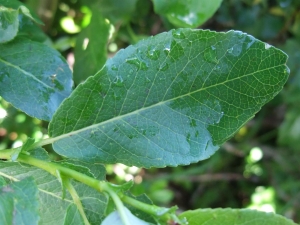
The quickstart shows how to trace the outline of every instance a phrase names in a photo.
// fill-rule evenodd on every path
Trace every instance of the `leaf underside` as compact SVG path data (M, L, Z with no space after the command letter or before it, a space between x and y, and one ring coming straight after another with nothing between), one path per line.
M230 31L226 33L218 33L207 30L178 29L149 38L118 52L114 58L108 60L102 70L82 84L78 86L69 98L64 101L55 114L49 126L49 133L51 137L56 137L53 147L57 153L67 157L90 162L113 163L120 163L142 167L154 167L175 166L181 164L187 164L208 158L227 140L258 112L262 106L273 98L282 88L287 79L289 71L286 65L287 57L283 52L248 35L237 31Z
M15 183L17 184L29 177L33 177L38 189L38 194L39 207L38 207L40 219L38 224L42 225L47 224L52 224L59 225L68 224L74 216L81 218L70 195L68 193L63 200L62 197L62 189L58 179L47 172L43 170L22 164L9 162L0 162L0 175L14 181L21 181ZM81 183L75 182L73 184L80 198L86 215L91 225L97 225L101 223L105 216L105 212L108 201L106 196L87 186ZM105 178L105 168L101 165L96 165L90 164L89 168L96 178L100 180ZM76 165L85 166L86 164L73 161L68 162ZM28 219L30 225L34 224L32 220ZM1 211L1 204L0 206L0 213ZM79 225L79 221L77 221Z

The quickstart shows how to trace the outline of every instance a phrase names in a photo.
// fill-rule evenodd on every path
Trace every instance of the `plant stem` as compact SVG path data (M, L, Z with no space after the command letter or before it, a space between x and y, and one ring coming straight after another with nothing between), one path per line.
M68 190L71 195L73 200L77 207L84 221L84 224L86 225L90 225L90 224L87 218L83 208L82 204L78 195L76 191L69 178L65 178L63 183Z
M0 153L0 159L11 159L11 157L14 153L14 150L13 152L14 149L4 149L6 150L1 150Z
M106 190L109 194L113 200L117 208L117 210L121 219L124 224L125 225L130 225L129 220L128 222L128 218L126 214L125 208L123 204L118 195L107 186L107 189Z
M52 162L49 162L34 158L30 156L20 153L17 159L18 162L25 163L36 167L45 170L57 178L57 170L63 175L67 177L67 179L71 178L87 185L91 187L100 192L105 192L109 194L113 200L116 206L121 218L125 225L130 225L130 224L126 215L125 208L122 202L126 203L140 210L156 217L160 217L164 221L171 219L171 214L169 213L169 209L152 205L147 204L125 195L121 192L117 193L113 190L111 188L106 181L100 181L96 179L83 174L71 169ZM15 150L16 149L9 149L0 151L0 159L5 159L10 160ZM67 187L71 194L74 202L80 201L75 189L73 187ZM82 208L81 202L78 209Z
M74 179L91 187L99 191L99 192L103 192L105 185L106 187L106 182L104 181L100 181L98 180L76 171L62 166L58 164L37 159L27 155L21 154L19 154L18 161L24 163L29 164L31 165L45 170L54 176L57 176L56 171L57 170L59 170L61 174L63 174L68 177Z
M123 202L128 204L134 207L139 209L144 212L146 212L146 213L157 217L160 216L163 218L164 218L163 214L168 210L167 208L159 207L154 205L150 205L139 201L128 196L124 195L123 195L119 197ZM165 219L167 219L166 217Z

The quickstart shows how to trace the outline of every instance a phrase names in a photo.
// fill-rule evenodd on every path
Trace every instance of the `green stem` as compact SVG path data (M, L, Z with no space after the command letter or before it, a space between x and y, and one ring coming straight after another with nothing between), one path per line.
M6 150L1 150L0 153L0 159L11 159L11 158L14 153L14 150L13 152L14 149L4 149Z
M123 223L125 224L123 225L130 225L128 218L125 211L125 208L122 202L117 194L107 186L106 190L109 194L113 200L117 208L117 210Z
M19 154L18 161L24 163L40 168L47 171L48 172L54 176L57 176L56 171L57 170L59 170L61 174L63 174L68 177L74 179L91 187L99 191L99 192L103 192L105 185L106 187L106 182L104 181L100 181L98 180L76 171L62 166L58 164L37 159L27 155L21 154Z
M111 189L107 182L98 180L76 171L69 168L64 167L56 163L49 162L37 159L25 154L20 153L17 159L18 162L25 163L36 167L45 170L57 178L57 170L63 175L69 178L76 180L89 186L100 192L107 192L111 197L116 205L116 206L121 218L125 225L130 225L127 218L124 206L122 202L126 203L142 211L154 216L159 217L165 221L171 219L171 216L168 212L170 211L166 208L160 207L153 205L151 205L141 202L123 194L122 192L117 193ZM0 159L5 159L10 160L14 153L15 149L9 149L0 151ZM73 192L69 190L72 196Z
M71 195L73 200L77 207L84 221L84 224L86 225L90 225L90 224L87 218L83 208L82 204L80 200L80 198L77 193L69 178L65 178L63 183L68 190Z
M136 208L140 209L140 210L156 217L160 216L163 219L169 219L169 217L167 213L167 208L159 207L154 205L150 205L139 201L130 197L125 195L121 195L120 198L123 202ZM166 214L164 215L165 212Z

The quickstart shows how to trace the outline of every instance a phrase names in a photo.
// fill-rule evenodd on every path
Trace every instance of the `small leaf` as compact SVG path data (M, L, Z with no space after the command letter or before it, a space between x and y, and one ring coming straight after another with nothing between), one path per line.
M19 1L15 0L0 0L0 5L5 7L8 8L22 11L23 14L32 20L39 24L43 24L43 23L39 18L34 12L29 10L24 4Z
M103 225L124 225L124 224L121 219L118 212L116 211L114 211L105 218L105 220L100 224ZM126 213L127 218L130 224L135 225L148 225L150 224L140 219L135 216L134 216L125 206L124 209Z
M0 6L0 43L4 43L10 41L17 35L19 23L18 18L18 10L10 9Z
M14 182L9 185L0 187L0 224L16 224L33 225L38 224L40 218L39 214L38 191L37 187L32 177L27 178L22 180L18 182Z
M65 167L76 171L84 174L93 178L95 178L93 173L91 172L89 168L85 167L86 166L78 165L74 164L67 161L64 161L60 162L61 165Z
M26 141L21 147L22 151L26 151L35 143L35 139L34 138L30 138L30 136Z
M83 29L77 38L74 53L75 58L74 71L74 80L76 84L80 83L90 76L95 74L97 72L102 68L106 61L107 55L107 41L108 43L110 25L108 21L102 16L97 7L92 10L92 16L90 24L85 28ZM97 30L97 32L94 31ZM101 34L101 36L98 35Z
M153 0L155 12L161 15L166 16L169 21L176 26L181 27L186 27L195 28L201 25L209 19L217 10L220 6L222 0L204 1L206 0L192 0L188 1L184 0Z
M260 224L267 225L297 225L290 220L282 216L271 213L262 212L253 210L245 209L200 209L196 210L192 210L183 213L178 217L187 219L189 225L208 225L206 224L215 225L233 225L231 224L240 225L262 225Z
M87 79L85 83L79 85L69 98L65 100L55 114L49 126L49 133L51 137L56 137L52 147L57 153L67 157L88 162L103 163L120 163L142 167L158 167L184 165L208 158L227 140L258 112L262 106L272 99L282 88L288 77L289 71L286 65L287 57L283 52L271 46L266 48L266 44L242 32L234 31L217 33L206 30L177 29L144 40L135 45L120 51L112 58L108 60L105 66L94 76Z
M73 83L72 78L72 74L67 63L58 52L45 45L22 38L16 38L16 39L6 44L0 45L0 95L15 107L23 111L29 115L40 119L49 121L61 102L71 93Z
M38 159L46 161L50 161L50 159L47 151L44 149L40 147L32 149L28 152L26 152L30 154L30 156L31 156Z

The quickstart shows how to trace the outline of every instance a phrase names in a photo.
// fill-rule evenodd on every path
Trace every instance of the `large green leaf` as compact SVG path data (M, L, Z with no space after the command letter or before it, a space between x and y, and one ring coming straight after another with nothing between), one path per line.
M19 224L28 225L37 225L40 218L38 210L39 210L38 194L38 190L36 185L32 177L27 178L22 180L18 182L13 182L9 185L0 187L0 224L7 225Z
M38 187L39 209L40 218L39 225L50 224L61 225L66 224L70 224L71 218L73 216L80 216L74 208L75 204L70 195L68 193L63 200L62 197L62 189L58 179L43 170L22 164L7 162L0 162L0 175L15 181L22 180L30 176L34 178L34 180ZM74 181L74 186L81 200L85 213L91 225L99 225L105 216L105 212L108 200L106 196L83 184ZM100 180L104 178L105 174L105 168L101 165L90 164L89 168L96 178ZM87 165L87 164L71 161L70 163L82 166ZM35 223L28 223L31 225ZM29 201L33 201L30 198Z
M169 21L176 26L181 27L187 27L194 28L199 26L208 20L217 10L221 4L222 0L215 0L211 1L203 0L153 0L155 12L161 15L166 16Z
M179 218L186 218L189 225L248 225L297 225L286 218L282 217L282 216L271 213L260 212L258 211L246 209L199 209L197 210L187 211L181 214Z
M53 146L56 152L67 157L93 162L114 163L118 162L130 165L149 167L175 166L179 164L187 164L208 158L228 139L244 125L266 103L280 91L288 76L289 71L286 65L287 56L281 51L252 37L241 32L231 31L224 33L218 33L204 30L178 29L149 38L118 52L114 58L108 60L104 68L94 76L89 78L84 84L78 86L69 98L64 101L54 116L49 127L50 136L55 137Z
M45 45L22 38L17 37L12 41L8 43L0 45L0 95L6 100L19 109L31 116L44 120L50 120L52 116L64 98L65 98L71 93L73 83L72 78L72 74L66 62L58 52Z
M102 17L100 12L97 8L91 11L93 12L91 21L89 25L83 30L81 32L77 38L76 43L74 54L75 56L75 62L73 70L74 72L74 80L76 84L78 84L85 80L89 76L93 75L100 70L105 63L107 58L107 44L109 35L110 23ZM97 32L94 31L97 30Z

